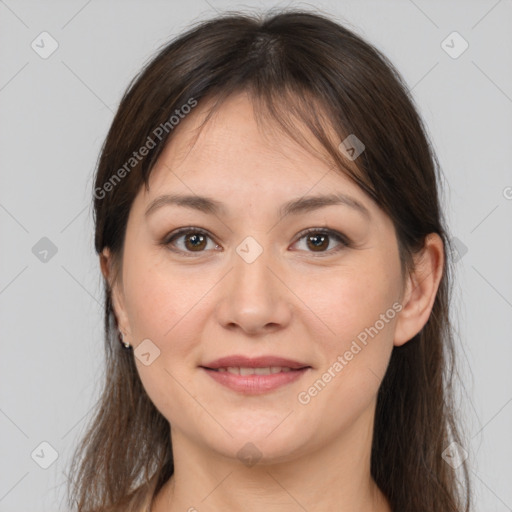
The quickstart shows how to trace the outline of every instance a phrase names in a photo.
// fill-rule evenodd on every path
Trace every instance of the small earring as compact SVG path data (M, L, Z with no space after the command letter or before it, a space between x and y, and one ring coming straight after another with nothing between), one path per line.
M124 347L126 348L130 348L132 346L129 343L125 342L124 337L124 333L120 332L121 337L121 341Z

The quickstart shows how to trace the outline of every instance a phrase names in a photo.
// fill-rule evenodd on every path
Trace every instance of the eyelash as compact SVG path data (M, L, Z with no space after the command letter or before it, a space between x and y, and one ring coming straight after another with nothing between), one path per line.
M306 251L312 253L316 257L328 256L338 252L345 248L352 247L352 242L344 235L335 230L327 228L309 228L299 233L297 240L295 243L307 236L313 234L322 235L326 235L331 238L335 238L341 245L337 248L326 251L316 253L313 251ZM198 251L195 253L192 251L186 251L169 247L171 243L181 236L190 233L203 235L213 240L209 233L203 229L190 226L188 227L181 228L165 237L161 243L163 245L169 248L171 251L182 254L188 257L198 255L206 251Z

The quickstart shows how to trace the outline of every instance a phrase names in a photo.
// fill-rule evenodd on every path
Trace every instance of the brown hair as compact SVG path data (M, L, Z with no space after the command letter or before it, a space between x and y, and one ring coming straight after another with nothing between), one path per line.
M371 459L371 474L396 512L460 512L470 510L470 485L466 461L460 467L463 479L442 459L442 453L453 440L462 445L452 395L452 378L455 367L453 334L449 319L452 254L438 195L440 167L405 82L384 55L349 29L323 15L294 10L268 13L260 16L231 13L198 24L160 50L127 87L102 149L94 185L95 247L98 254L107 246L114 256L115 280L121 267L125 232L131 204L143 183L147 188L150 174L164 146L174 132L172 117L185 106L215 98L217 109L229 95L247 91L261 114L274 120L289 136L308 144L298 132L296 123L302 123L323 146L335 167L357 183L394 222L403 270L413 270L413 255L422 248L427 234L435 232L443 238L446 263L431 314L424 328L404 346L395 347L378 394ZM95 414L82 441L75 453L71 470L74 480L69 486L69 503L80 512L148 510L152 499L174 471L169 424L152 403L140 381L131 351L124 350L118 340L117 323L111 301L111 283L105 281L105 331L106 363L104 388ZM354 133L366 147L352 167L329 136L328 126L333 127L341 140ZM146 157L133 161L133 153L151 141L151 148Z

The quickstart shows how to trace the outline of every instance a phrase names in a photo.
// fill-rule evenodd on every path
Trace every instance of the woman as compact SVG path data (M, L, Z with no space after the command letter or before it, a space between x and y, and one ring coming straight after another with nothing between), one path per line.
M462 445L452 402L453 344L449 321L450 250L438 197L438 166L419 116L399 74L384 56L353 32L323 16L296 10L258 17L230 14L200 24L164 47L131 84L121 102L103 148L95 181L95 244L105 282L106 380L98 410L74 459L70 501L80 512L107 511L328 510L390 512L457 512L470 510L468 471L464 457L446 458L446 451Z

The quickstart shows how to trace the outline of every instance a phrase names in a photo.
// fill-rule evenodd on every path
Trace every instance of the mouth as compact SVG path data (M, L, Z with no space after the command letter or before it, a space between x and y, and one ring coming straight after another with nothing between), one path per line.
M313 368L309 365L287 359L269 356L251 359L243 356L231 356L226 358L222 358L207 364L200 366L214 381L238 393L253 395L267 393L298 380Z

